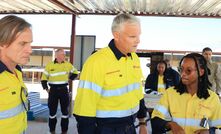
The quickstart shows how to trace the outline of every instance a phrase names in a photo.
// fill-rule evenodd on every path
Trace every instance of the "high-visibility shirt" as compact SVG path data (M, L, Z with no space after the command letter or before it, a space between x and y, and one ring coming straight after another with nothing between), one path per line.
M165 120L170 119L178 124L185 130L186 134L193 134L194 132L195 131L201 129L205 129L204 128L200 126L200 123L203 118L207 118L208 120L208 126L211 127L221 127L221 104L217 95L213 91L209 90L210 97L206 99L201 98L203 99L198 98L196 94L192 95L188 93L185 93L181 94L174 89L170 88L165 91L165 92L160 100L159 104L155 107L153 112L152 114L152 118L157 117L158 117Z
M42 76L41 80L45 80L47 81L49 85L53 85L68 84L69 76L71 74L78 74L77 68L76 70L73 65L69 62L63 61L65 62L59 63L55 61L57 60L53 61L47 64L43 73Z
M163 93L162 94L165 92L166 88L166 86L163 79L164 79L164 76L162 75L163 76L159 75L158 76L158 89L157 89L159 93Z
M143 78L140 65L139 58L135 53L131 53L131 56L122 57L118 60L109 46L100 50L89 57L85 63L82 71L80 77L79 85L77 91L77 95L75 100L73 112L75 115L91 117L104 118L118 118L130 116L135 114L139 109L139 104L140 100L144 97L142 89L141 79Z
M16 66L16 70L15 71L16 75L9 71L7 67L0 61L0 133L5 134L21 134L27 127L27 117L25 109L23 104L22 101L25 103L27 99L26 100L27 91L25 86L23 82L21 68L18 66ZM21 97L22 94L22 98Z

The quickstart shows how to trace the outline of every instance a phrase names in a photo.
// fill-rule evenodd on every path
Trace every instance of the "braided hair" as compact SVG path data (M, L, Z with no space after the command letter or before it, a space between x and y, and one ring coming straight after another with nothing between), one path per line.
M197 67L198 79L198 86L197 95L200 99L202 98L206 99L210 96L208 90L209 88L210 90L211 84L208 79L208 71L207 64L205 59L201 54L195 53L191 53L186 55L185 55L181 60L179 64L180 68L181 66L182 61L186 58L193 59L195 63L196 69ZM186 87L182 82L180 79L180 83L174 88L181 94L184 94L182 93L187 92L187 88ZM204 73L201 77L200 75L199 68L203 69L204 71Z

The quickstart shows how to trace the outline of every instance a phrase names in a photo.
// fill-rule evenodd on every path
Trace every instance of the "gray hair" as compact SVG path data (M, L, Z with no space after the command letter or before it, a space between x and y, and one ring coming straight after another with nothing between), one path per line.
M0 20L0 46L5 45L10 45L16 38L17 34L23 31L27 28L31 28L31 24L26 21L22 18L12 15L7 15L9 16L6 16L1 19Z
M113 32L121 30L122 24L124 24L126 22L131 23L135 23L140 24L140 20L135 16L130 14L122 13L121 13L117 15L114 19L112 23L112 28L111 26L112 32Z

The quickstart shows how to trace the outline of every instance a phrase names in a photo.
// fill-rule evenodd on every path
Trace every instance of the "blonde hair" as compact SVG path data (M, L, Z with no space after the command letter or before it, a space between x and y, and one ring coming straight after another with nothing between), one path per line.
M114 19L112 23L112 27L111 28L112 32L120 31L122 26L122 24L126 23L124 22L132 23L136 23L140 24L140 20L135 16L130 14L122 13L121 13L117 15Z

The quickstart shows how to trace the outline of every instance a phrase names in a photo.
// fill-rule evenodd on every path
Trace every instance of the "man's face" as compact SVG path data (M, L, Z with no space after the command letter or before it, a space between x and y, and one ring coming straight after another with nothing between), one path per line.
M57 52L57 57L56 57L59 62L65 61L65 51L63 50L61 50Z
M2 46L1 49L1 51L3 58L12 64L16 65L19 64L23 65L28 63L30 56L32 52L31 44L33 39L32 34L32 32L30 28L28 28L23 31L17 34L16 38L11 44Z
M204 58L208 61L210 61L212 57L212 51L207 51L203 52L203 54Z
M127 23L127 22L123 24L122 25L121 29L117 32L112 33L114 34L114 38L116 46L122 53L126 55L128 53L135 52L139 43L140 43L140 35L141 33L140 24L136 23Z

